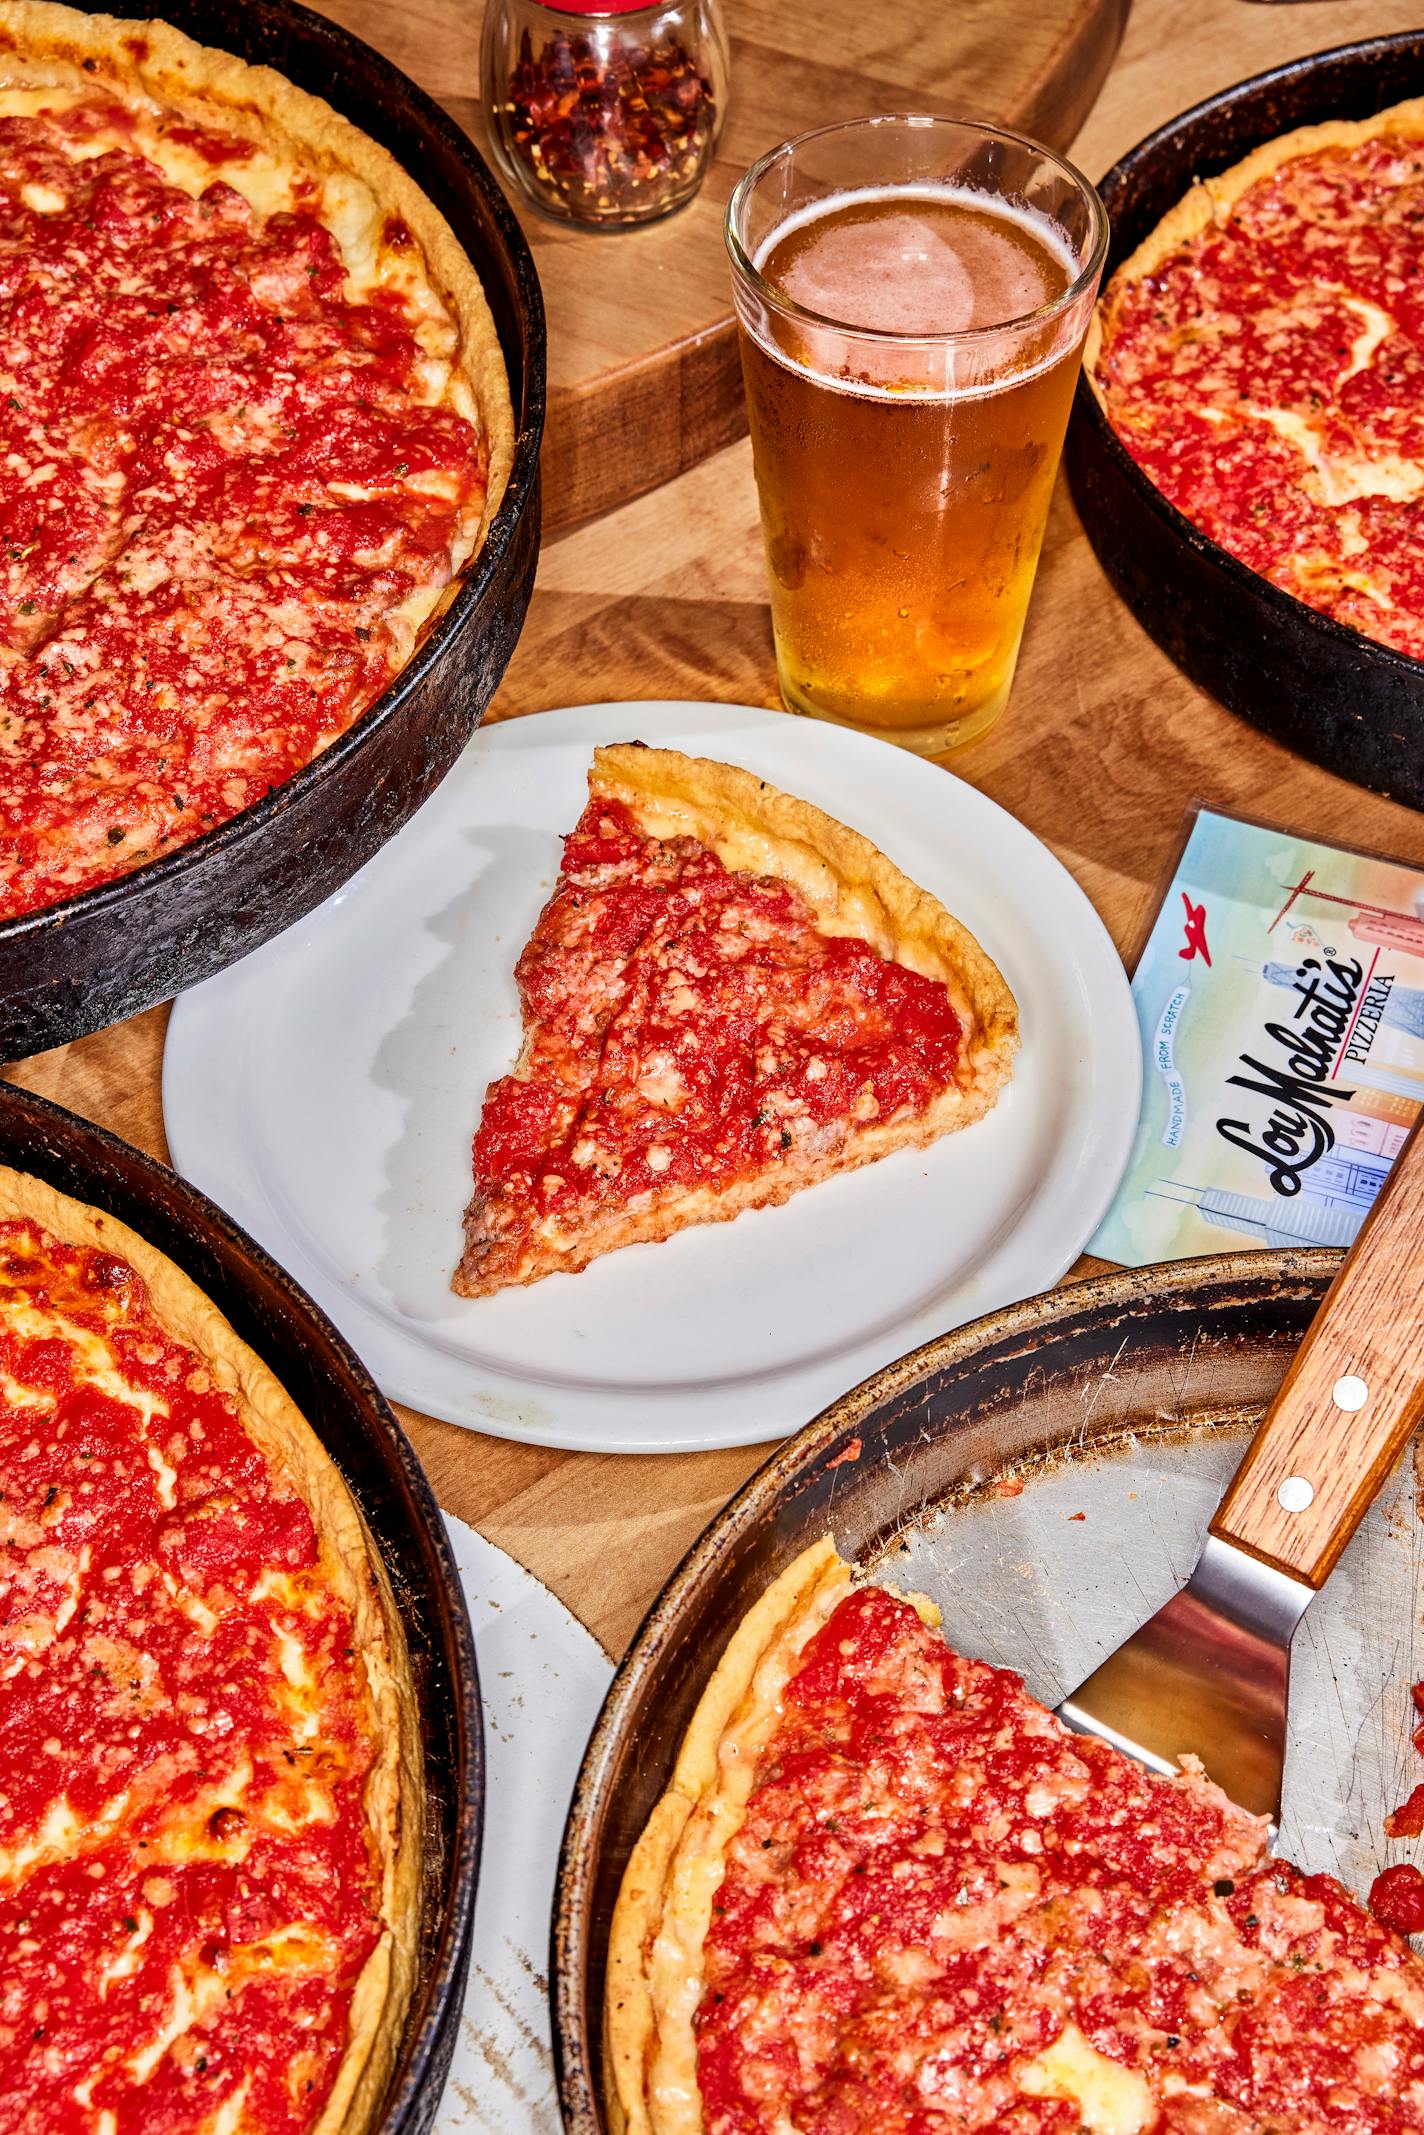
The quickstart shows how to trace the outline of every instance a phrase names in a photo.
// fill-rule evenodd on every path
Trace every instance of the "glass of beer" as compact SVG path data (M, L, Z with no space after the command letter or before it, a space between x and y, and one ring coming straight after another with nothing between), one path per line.
M1107 249L1107 219L1094 188L1066 161L1033 141L983 124L926 116L888 116L826 126L772 150L748 171L731 198L726 228L767 557L780 687L790 709L873 732L929 755L975 740L995 721L1009 694L1082 349Z

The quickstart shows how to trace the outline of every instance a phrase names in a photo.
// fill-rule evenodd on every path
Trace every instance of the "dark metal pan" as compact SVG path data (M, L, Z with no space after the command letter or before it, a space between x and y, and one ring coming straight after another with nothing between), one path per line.
M344 736L258 804L178 851L48 909L0 924L0 1057L14 1058L57 1045L139 1012L221 969L312 910L370 858L434 790L476 726L512 654L530 598L540 536L539 451L544 419L546 337L541 293L526 241L481 155L454 122L401 72L356 37L291 0L165 0L156 13L199 41L270 66L329 102L397 157L441 210L481 276L503 349L518 430L509 485L481 550L453 600L405 670Z
M428 2135L453 2052L468 1970L483 1809L483 1757L479 1690L472 1627L438 1506L408 1439L356 1356L294 1281L207 1198L125 1143L30 1093L0 1084L0 1162L39 1177L66 1194L110 1212L169 1257L202 1287L239 1334L274 1371L342 1470L388 1569L411 1655L419 1703L426 1780L425 1853L418 1975L405 2031L383 2105L372 2126L381 2135Z
M1340 1261L1333 1250L1251 1252L1105 1275L1020 1303L938 1339L847 1395L775 1454L705 1532L658 1598L617 1674L587 1752L566 1829L553 1917L552 1988L555 2045L567 2135L603 2135L601 2013L607 1930L627 1855L667 1782L686 1725L731 1632L753 1602L802 1549L830 1531L846 1558L939 1601L951 1644L1023 1673L1033 1693L1051 1704L1188 1575L1218 1497ZM1288 1854L1363 1891L1383 1859L1382 1815L1414 1784L1409 1685L1424 1669L1417 1594L1424 1540L1408 1463L1363 1525L1296 1640L1283 1842Z
M1086 380L1080 378L1065 453L1071 492L1093 547L1111 582L1149 634L1190 677L1232 711L1298 752L1357 783L1424 808L1424 663L1381 645L1304 605L1219 548L1162 496L1120 443ZM1424 29L1347 45L1296 60L1211 97L1149 136L1117 163L1099 185L1113 229L1105 276L1110 277L1197 179L1216 175L1280 132L1332 118L1361 118L1424 91Z

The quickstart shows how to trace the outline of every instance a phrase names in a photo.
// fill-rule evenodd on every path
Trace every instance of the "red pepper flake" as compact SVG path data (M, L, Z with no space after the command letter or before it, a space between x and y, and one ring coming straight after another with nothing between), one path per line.
M1003 1498L1014 1498L1023 1494L1025 1485L1021 1479L1002 1479L992 1484L992 1495Z
M565 211L584 220L637 220L675 202L696 184L711 146L715 113L714 86L679 39L666 36L649 45L554 32L535 55L531 33L525 29L509 87L507 123L510 145L526 164L536 196L556 200Z
M1381 1924L1405 1936L1424 1933L1424 1875L1414 1864L1402 1863L1388 1868L1375 1878L1370 1890L1368 1902L1370 1910Z
M1384 1830L1389 1837L1417 1837L1424 1833L1424 1782L1415 1787L1405 1802L1384 1818Z
M1081 1522L1086 1520L1086 1513L1080 1510L1068 1516L1069 1522Z
M828 1469L837 1467L845 1463L853 1463L859 1460L863 1449L861 1436L856 1436L850 1440L843 1450L825 1464Z

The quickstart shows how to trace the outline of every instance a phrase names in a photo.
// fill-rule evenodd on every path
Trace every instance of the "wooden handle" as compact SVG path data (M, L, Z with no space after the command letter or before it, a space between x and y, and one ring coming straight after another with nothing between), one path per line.
M1211 1525L1211 1533L1316 1588L1323 1584L1424 1413L1424 1123L1422 1119L1406 1143L1339 1274L1334 1280Z

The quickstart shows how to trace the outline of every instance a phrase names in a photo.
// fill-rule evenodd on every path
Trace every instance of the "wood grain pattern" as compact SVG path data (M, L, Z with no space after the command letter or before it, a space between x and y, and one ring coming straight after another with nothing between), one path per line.
M543 457L545 527L556 529L595 517L677 476L745 433L745 415L721 225L727 201L740 174L765 150L805 128L871 112L923 109L987 116L1064 148L1094 102L1121 35L1130 0L960 0L901 0L887 13L842 0L797 7L774 0L725 0L732 47L727 119L713 167L694 202L663 222L630 231L590 233L551 221L514 198L544 286L550 333L550 399ZM398 10L389 0L318 0L321 10L382 49L435 96L484 148L478 77L483 5L431 0Z
M1424 1414L1424 1132L1416 1125L1327 1297L1211 1525L1211 1533L1316 1588L1323 1584ZM1314 1491L1309 1503L1293 1512L1279 1500L1283 1485L1301 1480ZM1336 1402L1335 1390L1342 1380L1357 1380L1366 1397L1354 1411Z
M1185 809L1197 799L1424 864L1424 816L1346 785L1235 720L1194 688L1147 638L1106 584L1061 487L1055 501L1012 701L1000 726L953 767L1043 837L1092 899L1125 957L1135 956L1177 845ZM503 718L588 699L682 696L773 705L777 698L751 456L744 441L607 519L546 545L529 621L492 713ZM648 1458L572 1454L514 1445L406 1412L405 1418L441 1502L513 1554L564 1599L613 1653L622 1649L658 1588L714 1511L761 1461L758 1449ZM1416 25L1413 0L1347 0L1266 8L1215 0L1184 10L1169 0L1137 0L1120 55L1074 156L1092 174L1182 106L1272 62L1330 42ZM166 1009L11 1069L11 1077L106 1125L164 1159L159 1077ZM448 64L434 48L443 0L384 8L392 54L407 66L423 43L434 68Z

